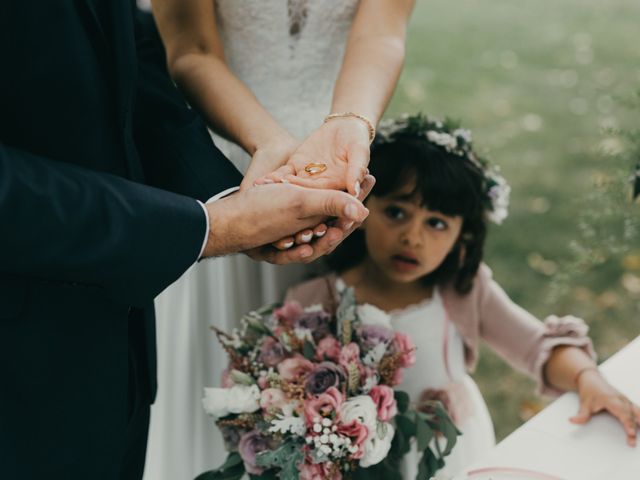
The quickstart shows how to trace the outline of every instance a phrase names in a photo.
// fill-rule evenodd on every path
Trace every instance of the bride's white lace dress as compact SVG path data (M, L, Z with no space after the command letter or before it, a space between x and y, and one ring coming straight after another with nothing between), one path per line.
M300 280L303 272L301 267L281 268L254 263L241 255L202 262L191 269L157 299L158 373L159 393L153 407L145 476L145 480L190 480L201 472L219 465L226 456L219 433L201 407L203 387L219 384L221 372L228 360L209 329L211 324L229 331L241 314L264 303L279 300L287 287ZM320 124L330 109L333 89L342 61L346 40L358 4L358 0L215 0L216 15L228 65L253 92L270 113L293 134L301 139ZM244 171L251 159L239 147L216 137L218 147Z

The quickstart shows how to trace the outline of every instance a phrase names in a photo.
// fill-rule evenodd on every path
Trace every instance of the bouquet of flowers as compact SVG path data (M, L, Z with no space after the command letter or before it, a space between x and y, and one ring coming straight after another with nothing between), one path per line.
M254 479L311 480L353 478L400 479L399 466L401 457L409 451L411 438L415 437L418 450L424 452L419 467L418 479L428 480L444 463L443 459L452 449L459 434L440 402L432 401L418 410L409 408L409 395L391 388L401 382L403 370L415 363L415 348L409 336L392 331L387 314L372 306L356 306L353 291L341 285L339 304L333 316L319 306L303 309L294 301L279 308L265 307L243 316L241 329L229 334L216 330L217 336L230 357L230 365L223 378L223 388L206 388L203 402L205 410L214 418L223 435L229 454L225 463L216 470L203 473L195 480L238 479L247 474Z

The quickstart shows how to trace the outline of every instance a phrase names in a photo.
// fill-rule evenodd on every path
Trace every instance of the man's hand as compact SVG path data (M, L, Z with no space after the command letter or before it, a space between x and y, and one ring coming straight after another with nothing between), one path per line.
M314 228L299 232L293 237L289 237L278 242L273 245L259 247L246 252L251 258L276 264L299 263L309 263L324 255L331 253L343 240L363 223L342 217L329 222L320 224ZM363 201L368 195L375 184L375 178L370 175L366 175L362 183L362 187L358 197L358 201ZM309 242L305 241L302 237L310 235L317 238ZM324 232L320 236L317 232Z
M307 245L311 251L294 249L283 256L258 255L255 249L319 224L329 217L337 217L342 223L360 223L367 217L368 211L359 200L346 193L332 190L310 189L288 184L270 184L244 190L206 206L209 214L210 229L203 257L219 256L244 251L254 257L277 263L289 263L306 260L314 255L314 249ZM333 227L319 240L327 251L332 248L342 239L344 233L341 229ZM273 247L267 247L277 252Z

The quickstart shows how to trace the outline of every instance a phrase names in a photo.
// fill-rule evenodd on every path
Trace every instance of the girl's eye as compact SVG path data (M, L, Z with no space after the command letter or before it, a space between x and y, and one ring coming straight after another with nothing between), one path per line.
M405 211L401 208L396 206L389 206L384 209L384 211L386 216L391 219L396 220L400 220L405 219L406 215Z
M432 228L438 230L445 230L448 228L448 224L443 220L439 218L435 217L431 217L427 220L427 224Z

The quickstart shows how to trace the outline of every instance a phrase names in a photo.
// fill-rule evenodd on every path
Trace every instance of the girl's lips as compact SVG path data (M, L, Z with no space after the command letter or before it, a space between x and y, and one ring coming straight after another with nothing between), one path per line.
M394 266L397 270L405 272L412 271L417 268L419 264L418 260L413 257L402 255L395 255L391 257L391 259Z

